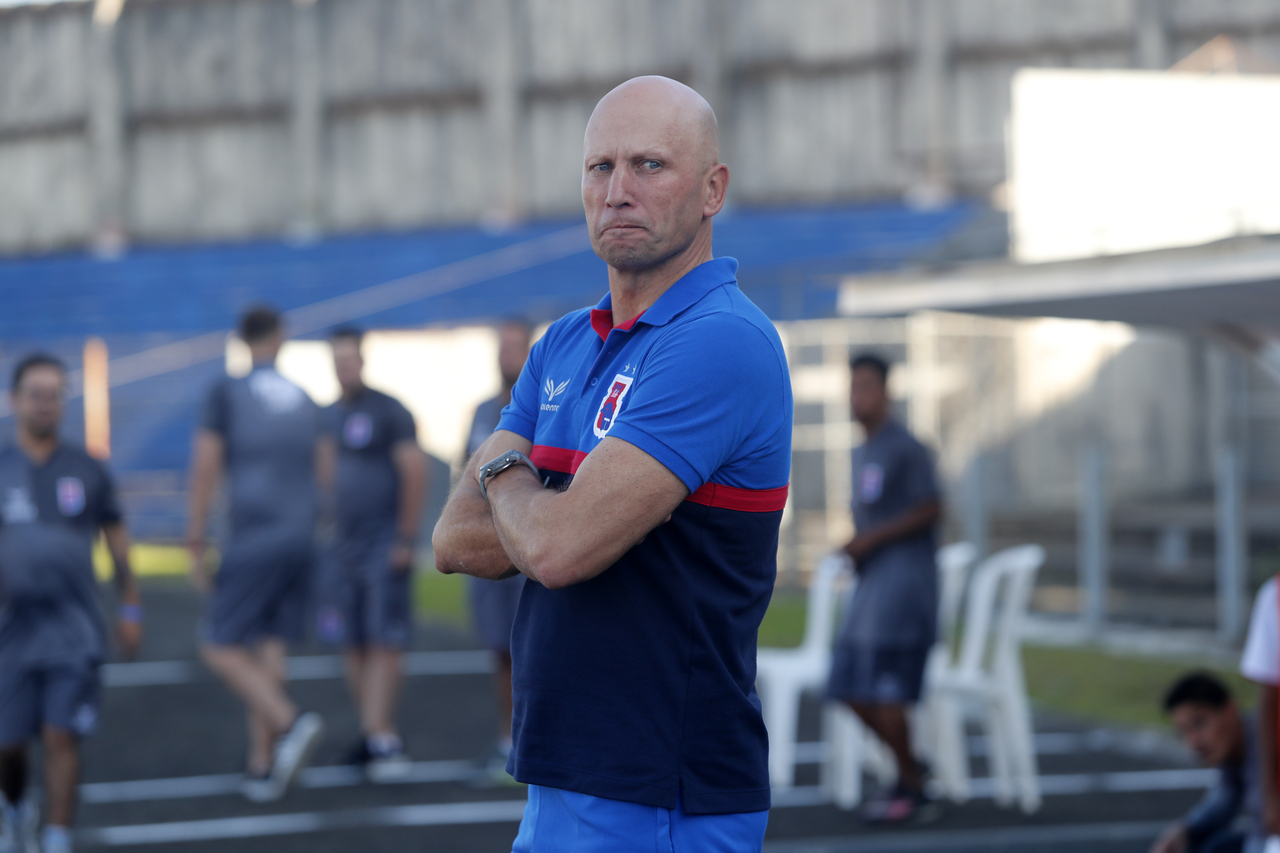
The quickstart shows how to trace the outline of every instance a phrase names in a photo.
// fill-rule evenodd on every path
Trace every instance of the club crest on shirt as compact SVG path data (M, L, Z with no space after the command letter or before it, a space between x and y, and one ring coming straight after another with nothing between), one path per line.
M355 412L348 416L344 424L343 434L345 444L354 449L361 449L366 447L370 444L373 434L373 427L372 420L369 415L363 412Z
M83 512L85 505L85 495L84 486L81 480L75 477L63 477L58 479L56 483L57 499L59 509L64 516L75 516Z
M859 479L858 488L860 501L868 504L877 502L882 495L884 480L884 470L879 464L869 463L862 466L859 472Z
M607 435L621 410L623 401L629 389L635 380L635 377L617 373L602 401L593 424L593 431L595 436L602 439Z

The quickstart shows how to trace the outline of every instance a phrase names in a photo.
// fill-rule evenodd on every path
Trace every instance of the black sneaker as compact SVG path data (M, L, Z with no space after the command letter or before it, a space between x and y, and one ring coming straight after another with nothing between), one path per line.
M355 744L352 745L345 755L343 764L364 768L372 758L367 739L362 735Z

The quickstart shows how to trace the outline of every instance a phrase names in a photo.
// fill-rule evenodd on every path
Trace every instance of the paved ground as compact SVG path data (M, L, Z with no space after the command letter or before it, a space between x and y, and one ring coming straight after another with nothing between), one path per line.
M88 743L78 849L164 851L179 853L327 851L469 853L510 850L524 797L521 788L478 789L469 760L486 750L494 731L486 657L457 629L425 626L420 632L407 685L402 719L415 763L413 781L384 787L362 784L338 763L357 730L334 659L325 649L303 649L292 691L303 706L322 712L330 726L312 769L280 804L250 805L234 791L245 748L243 716L237 703L193 661L197 600L180 582L152 580L144 589L150 624L146 648L139 663L109 667L101 732ZM1087 848L1093 853L1143 852L1159 827L1194 802L1207 777L1157 741L1096 730L1077 721L1040 716L1037 721L1041 771L1046 794L1044 807L1032 817L997 807L986 798L947 807L941 820L929 826L867 832L850 815L824 803L813 768L802 769L799 788L777 795L766 848L771 853L834 853L838 851L1063 851ZM810 708L805 725L815 727L816 714ZM986 775L978 757L974 775Z

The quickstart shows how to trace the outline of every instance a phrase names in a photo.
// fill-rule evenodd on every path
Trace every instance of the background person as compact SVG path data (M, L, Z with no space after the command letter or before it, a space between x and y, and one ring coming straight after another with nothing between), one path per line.
M468 591L476 633L493 654L495 665L493 683L497 714L497 740L484 760L485 770L492 781L503 782L511 780L505 769L511 748L512 689L511 631L525 576L518 574L501 580L468 577ZM502 385L498 395L477 405L469 435L463 467L497 428L503 409L510 403L511 393L528 356L532 334L530 325L519 322L507 322L498 328L499 346L498 359Z
M321 638L346 646L345 661L349 687L360 716L362 736L351 757L375 782L402 778L409 769L408 755L394 718L403 675L402 660L412 634L412 575L427 475L425 457L419 446L413 416L397 399L363 384L362 332L348 326L332 332L331 342L335 373L341 388L341 398L323 412L326 452L336 455L333 486L335 535L327 561L329 600L318 613Z
M715 115L697 92L664 77L641 77L622 84L601 99L587 124L581 192L594 251L608 264L609 292L594 310L575 311L553 324L533 348L497 430L473 458L436 526L437 568L485 577L527 575L512 633L514 695L512 774L530 788L514 851L625 851L654 850L655 834L673 851L760 851L768 815L767 737L754 689L756 636L775 582L778 533L789 477L792 404L786 360L776 329L736 286L736 261L712 254L712 218L722 209L729 176L719 157Z
M1280 836L1280 788L1277 777L1280 765L1277 759L1277 727L1280 723L1277 712L1277 687L1280 683L1280 597L1277 578L1273 576L1263 584L1255 599L1241 662L1241 674L1259 685L1257 718L1255 732L1258 758L1257 766L1260 794L1261 833L1265 836ZM1257 853L1261 848L1250 840L1247 851Z
M81 449L64 444L59 437L65 389L64 365L51 356L33 353L15 367L10 393L16 424L16 442L0 452L0 784L2 816L0 851L35 851L36 808L27 796L28 742L39 736L44 747L48 814L41 847L45 853L71 851L70 835L80 768L79 741L96 729L100 695L99 668L107 653L107 632L101 616L91 550L101 529L113 562L115 584L120 600L117 631L123 654L132 658L140 642L142 612L138 588L128 562L129 540L112 480L104 465Z
M1220 769L1218 780L1196 807L1166 829L1150 848L1151 853L1241 853L1246 847L1247 833L1234 827L1238 815L1248 814L1254 825L1252 845L1260 847L1259 799L1256 741L1251 721L1244 719L1225 685L1210 673L1194 672L1184 676L1171 686L1162 704L1183 743L1196 754L1203 765Z
M933 463L928 451L891 417L887 383L889 364L877 356L863 353L851 361L851 413L865 430L866 441L853 452L853 512L856 534L843 550L853 559L858 578L851 603L841 623L834 648L827 696L847 703L893 753L900 773L896 784L868 802L861 811L864 818L873 822L896 822L929 815L920 811L931 803L925 793L923 770L914 756L906 709L920 698L926 660L935 640L937 619L936 528L943 508Z
M303 638L309 581L312 568L318 496L316 481L319 411L305 392L274 369L275 359L284 341L279 314L267 307L255 307L243 315L239 330L252 355L252 370L245 377L220 379L209 393L194 444L189 500L188 541L192 582L210 597L201 630L201 656L222 681L244 701L249 711L249 750L243 794L254 801L279 799L311 753L324 727L318 714L301 712L284 690L286 643ZM211 585L205 569L205 527L211 500L225 470L230 524L217 573Z

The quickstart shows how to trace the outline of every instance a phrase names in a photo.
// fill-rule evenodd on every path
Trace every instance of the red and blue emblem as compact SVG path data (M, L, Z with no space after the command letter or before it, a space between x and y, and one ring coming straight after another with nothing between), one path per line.
M634 377L618 374L614 379L607 393L602 401L593 425L594 436L601 439L607 435L621 409L623 400L634 381Z
M372 440L373 432L372 420L369 415L363 412L354 412L346 418L343 431L345 444L349 447L355 449L362 449L368 446Z
M83 482L77 477L62 477L56 481L57 499L59 509L64 516L76 516L82 513L85 507L85 492Z

